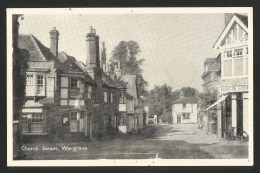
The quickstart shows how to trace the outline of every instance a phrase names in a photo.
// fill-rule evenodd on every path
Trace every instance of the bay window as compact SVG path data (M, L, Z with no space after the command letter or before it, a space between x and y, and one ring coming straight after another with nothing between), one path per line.
M33 81L33 75L27 75L26 78L26 85L29 86L33 86L34 82Z
M40 95L44 94L44 82L43 75L37 75L37 82L36 80L37 86L37 94Z
M223 54L222 65L223 63L222 69L222 77L230 77L243 76L247 75L247 62L248 56L247 58L248 48L246 47L237 47L239 48L235 48L228 50L224 51Z

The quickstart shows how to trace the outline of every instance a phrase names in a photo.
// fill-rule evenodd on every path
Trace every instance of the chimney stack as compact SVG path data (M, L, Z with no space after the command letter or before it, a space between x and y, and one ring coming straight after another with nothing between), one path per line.
M96 35L96 30L95 28L94 30L92 26L90 26L90 30L88 34L87 32L86 39L87 51L86 64L91 67L100 67L99 52L99 36Z
M224 20L225 24L224 22L225 26L224 26L225 28L231 19L233 15L233 13L225 13L224 16Z
M50 34L50 51L56 58L58 54L58 47L59 33L57 29L56 31L56 27L53 27L51 31L49 32Z

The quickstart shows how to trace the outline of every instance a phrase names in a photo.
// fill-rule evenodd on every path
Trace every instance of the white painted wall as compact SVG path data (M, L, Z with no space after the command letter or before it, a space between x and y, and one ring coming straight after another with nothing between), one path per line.
M173 122L175 125L177 122L177 118L178 114L189 113L190 113L190 119L183 119L183 116L181 116L181 123L197 123L198 120L197 119L198 110L197 105L196 103L190 104L186 104L186 108L184 108L182 103L180 104L175 104L172 106L172 110Z

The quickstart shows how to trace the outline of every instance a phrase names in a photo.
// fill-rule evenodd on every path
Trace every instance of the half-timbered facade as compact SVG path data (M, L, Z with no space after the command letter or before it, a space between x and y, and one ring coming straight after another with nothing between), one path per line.
M214 104L206 109L208 110L217 105L219 110L218 117L218 137L224 138L228 132L231 127L235 128L236 133L238 134L242 131L248 131L248 65L248 17L238 14L233 14L233 15L214 45L214 49L219 49L221 54L221 76L220 81L218 86L219 92L219 100Z

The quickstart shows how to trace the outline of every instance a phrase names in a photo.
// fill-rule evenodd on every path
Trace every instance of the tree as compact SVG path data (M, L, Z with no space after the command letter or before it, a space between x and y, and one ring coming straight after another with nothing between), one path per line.
M163 121L166 121L170 123L171 119L172 103L179 98L179 92L178 90L173 92L171 87L169 85L165 84L161 86L154 86L154 89L151 90L148 95L146 99L146 102L148 102L149 109L150 115L155 115L162 116Z
M25 102L25 94L26 96L25 89L26 79L27 61L29 54L27 50L19 49L18 46L19 27L19 23L18 19L21 17L22 19L22 15L13 15L12 18L12 31L13 35L12 39L13 43L12 42L13 50L13 120L19 120L20 123L21 118L22 108ZM18 125L17 130L17 135L15 136L15 140L16 142L14 148L18 147L18 154L17 158L21 158L24 154L21 150L22 141L21 134L21 127L22 126Z
M142 70L141 66L144 61L144 59L137 59L138 54L141 52L140 47L137 42L133 41L127 41L129 42L123 41L121 41L114 49L112 52L111 62L115 62L119 61L122 74L123 75L129 74L130 75L136 75L137 77L137 85L138 93L139 95L143 95L147 93L146 87L148 86L148 82L144 80L144 79L142 75Z
M185 97L198 97L199 95L199 91L197 89L190 87L183 87L179 90L183 92Z

